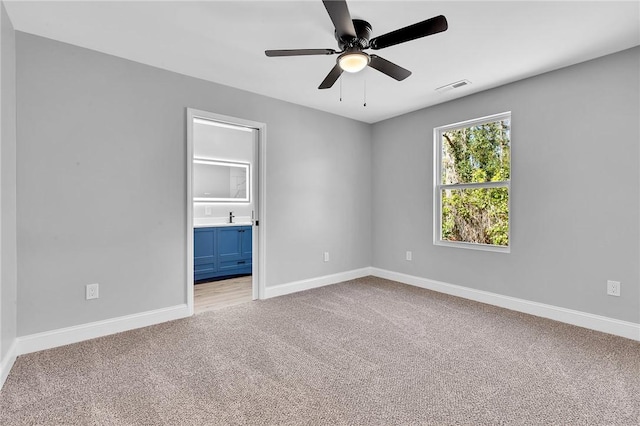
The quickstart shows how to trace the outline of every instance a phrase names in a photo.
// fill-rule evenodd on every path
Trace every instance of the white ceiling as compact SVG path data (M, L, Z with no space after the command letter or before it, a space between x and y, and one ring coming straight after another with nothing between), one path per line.
M446 15L450 28L445 32L374 52L414 73L406 80L398 82L370 68L358 74L343 74L342 90L343 102L339 101L340 83L322 92L317 87L335 63L336 56L311 56L266 58L265 49L314 48L338 48L333 35L333 27L321 0L289 1L236 1L69 1L4 1L15 29L80 46L150 65L371 123L531 76L629 48L640 44L640 1L583 1L527 2L521 1L348 1L352 18L365 19L373 25L373 37L440 14ZM433 89L463 79L471 81L471 86L440 93ZM363 106L365 81L367 106Z

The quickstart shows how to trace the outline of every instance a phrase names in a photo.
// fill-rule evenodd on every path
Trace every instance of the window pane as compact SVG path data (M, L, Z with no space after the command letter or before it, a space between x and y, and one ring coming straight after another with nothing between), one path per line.
M442 214L441 229L441 240L450 241L509 246L509 195L507 187L498 187L496 188L452 189L444 189L441 193L442 201L441 210Z
M442 162L441 166L442 176L442 184L473 183L510 180L510 118L493 122L480 124L458 129L450 130L442 133Z

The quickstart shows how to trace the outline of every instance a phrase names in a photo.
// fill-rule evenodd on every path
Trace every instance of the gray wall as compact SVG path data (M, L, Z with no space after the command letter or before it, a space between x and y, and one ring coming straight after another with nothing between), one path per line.
M638 98L638 48L378 123L373 126L27 34L17 33L18 145L18 336L184 303L186 199L185 107L268 123L266 220L267 248L267 286L371 266L640 323L640 222ZM432 246L432 127L508 110L513 112L512 253L504 254ZM622 298L605 296L606 279L622 280ZM84 284L101 283L101 298L84 301ZM405 250L414 250L414 262L403 261ZM322 251L331 251L331 263L322 263Z
M371 264L371 128L366 124L128 61L93 51L17 32L18 145L18 336L185 303L186 197L186 107L267 123L268 130L266 208L267 286L365 267ZM84 285L100 282L100 299L84 301ZM324 264L321 252L331 251L332 261Z
M639 158L639 99L640 47L525 80L375 124L373 128L373 266L417 276L638 323L640 318ZM512 114L512 200L511 253L507 254L434 246L432 193L433 177L433 127L511 110ZM606 296L606 279L622 281L621 297ZM405 250L413 250L413 262L404 261Z
M1 189L0 208L0 360L3 360L16 336L17 324L17 271L16 248L16 59L15 32L6 12L4 4L0 3L0 131L0 183Z

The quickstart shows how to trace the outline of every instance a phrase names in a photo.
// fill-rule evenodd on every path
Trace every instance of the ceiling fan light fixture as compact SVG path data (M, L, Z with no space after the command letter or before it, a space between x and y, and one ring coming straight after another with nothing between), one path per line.
M346 52L338 57L338 64L343 71L351 73L356 73L362 70L369 64L370 58L366 53L360 52Z

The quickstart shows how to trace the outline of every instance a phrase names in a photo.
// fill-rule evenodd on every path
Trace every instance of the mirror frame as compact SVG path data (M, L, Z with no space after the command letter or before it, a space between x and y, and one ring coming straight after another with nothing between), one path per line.
M204 158L194 158L192 163L202 164L244 168L246 172L246 185L247 189L245 198L231 198L209 197L192 197L194 203L232 203L245 204L250 203L250 197L251 189L250 184L251 180L250 167L250 163L215 160ZM195 172L194 174L194 180L195 178Z

